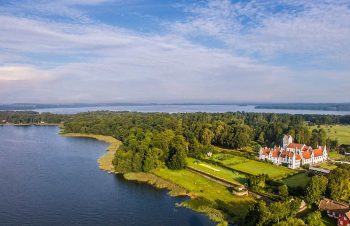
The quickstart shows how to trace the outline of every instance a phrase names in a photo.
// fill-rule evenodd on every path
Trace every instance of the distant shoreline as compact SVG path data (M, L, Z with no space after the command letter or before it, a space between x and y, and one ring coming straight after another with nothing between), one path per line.
M58 123L20 123L22 124L14 123L3 123L5 124L0 124L0 126L59 126L62 124Z
M220 102L216 103L211 102L205 103L192 103L187 103L112 103L90 104L30 104L0 104L0 111L34 111L44 109L71 108L111 107L142 106L207 106L238 106L242 107L251 106L255 109L288 110L300 110L323 111L346 111L350 112L350 103L296 103L258 103L252 102L246 103L242 102L232 103L224 103Z

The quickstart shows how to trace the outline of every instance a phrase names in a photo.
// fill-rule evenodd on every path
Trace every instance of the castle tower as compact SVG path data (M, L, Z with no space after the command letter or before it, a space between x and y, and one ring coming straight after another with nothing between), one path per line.
M286 148L289 144L293 143L293 139L292 136L288 135L284 135L283 140L283 148Z

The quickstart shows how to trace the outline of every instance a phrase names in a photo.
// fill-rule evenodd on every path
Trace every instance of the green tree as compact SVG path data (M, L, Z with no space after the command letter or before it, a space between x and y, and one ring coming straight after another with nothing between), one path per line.
M323 196L327 188L328 180L326 177L322 176L313 176L310 181L306 188L306 200L310 205L312 204L316 204L320 201L322 194Z
M296 218L291 217L287 219L287 220L279 222L279 223L274 224L274 226L305 226L305 224L303 220Z
M170 158L167 162L167 166L171 169L182 169L186 167L186 159L187 155L188 145L185 139L182 135L176 135L172 141L170 145Z
M206 128L203 131L202 136L202 140L204 145L210 145L214 136L213 132L210 129Z
M271 213L265 201L258 201L251 206L245 218L245 225L253 226L258 225L264 225L271 217Z
M310 212L312 213L308 214L305 220L305 222L306 222L308 226L325 226L325 225L322 220L321 212L320 211L316 211L314 212Z
M282 185L278 187L279 192L279 196L280 195L284 197L287 197L289 193L288 192L288 186L286 185Z
M345 200L349 200L350 196L350 166L345 164L341 165L337 168L331 171L328 177L329 179L328 187L327 189L328 193L332 199L337 200L341 200L341 199Z

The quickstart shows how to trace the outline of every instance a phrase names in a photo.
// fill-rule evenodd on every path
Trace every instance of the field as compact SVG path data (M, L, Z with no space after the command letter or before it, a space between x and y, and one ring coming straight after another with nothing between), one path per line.
M246 183L246 179L244 175L240 173L230 170L214 165L191 158L187 159L188 166L205 172L212 175L226 180L235 183L242 183L242 184Z
M213 219L220 222L223 217L222 212L217 210L218 206L222 208L227 207L231 214L235 215L239 218L243 218L246 214L250 205L255 201L252 197L241 197L232 195L230 191L226 187L222 185L205 178L196 173L192 172L188 170L177 170L160 169L153 171L154 174L166 180L168 180L182 187L188 191L190 196L194 198L185 202L184 205L194 209L201 212L205 212Z
M297 187L299 186L304 188L306 187L308 183L311 179L310 176L309 178L306 172L305 173L301 173L287 178L281 181L285 184L290 187Z
M226 166L229 168L245 173L255 175L264 174L268 174L270 178L274 178L274 179L286 177L287 176L295 173L295 171L286 167L279 166L267 163L249 159L243 157L231 155L229 154L214 154L210 159Z
M317 165L321 168L328 169L328 170L332 170L338 167L330 162L324 162L320 164Z
M244 172L249 174L256 175L263 174L267 174L270 178L274 178L275 179L287 176L292 174L296 171L294 171L286 167L279 166L267 163L257 161L253 160L249 161L231 166L230 168Z
M214 161L219 162L227 166L231 166L236 164L243 163L250 160L247 160L249 159L243 157L237 156L235 156L231 154L225 154L219 153L221 154L214 154L210 159Z
M350 126L348 125L321 125L320 128L322 128L326 130L328 136L332 139L338 138L339 144L349 144L350 146ZM318 129L318 126L313 126L312 125L311 130L316 129Z

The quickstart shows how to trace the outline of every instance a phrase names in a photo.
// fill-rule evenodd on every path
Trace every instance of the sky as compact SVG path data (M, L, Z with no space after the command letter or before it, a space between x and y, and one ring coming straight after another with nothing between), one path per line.
M158 0L0 0L0 103L62 103L105 102L154 102L161 103L184 102L350 102L350 0L207 0L189 1Z

